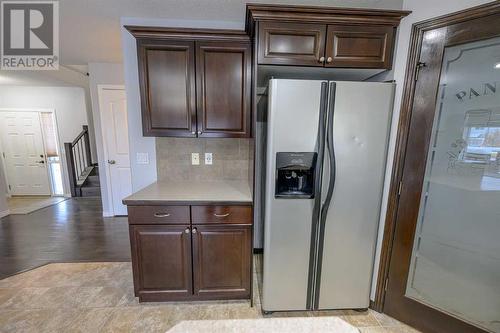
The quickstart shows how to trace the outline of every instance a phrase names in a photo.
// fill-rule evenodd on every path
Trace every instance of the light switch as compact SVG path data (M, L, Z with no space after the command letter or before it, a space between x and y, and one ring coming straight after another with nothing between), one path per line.
M212 165L213 161L212 153L205 153L205 165Z
M191 155L191 159L192 165L199 165L200 163L199 157L199 153L192 153Z
M136 163L139 164L149 164L149 154L147 153L136 153Z

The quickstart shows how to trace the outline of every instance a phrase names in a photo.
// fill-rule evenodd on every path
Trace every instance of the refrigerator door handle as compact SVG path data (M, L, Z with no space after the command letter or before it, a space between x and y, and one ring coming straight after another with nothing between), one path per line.
M318 248L317 248L319 233L319 223L321 208L321 194L323 167L325 144L327 112L328 102L328 82L321 82L321 88L318 133L317 139L318 151L315 169L314 190L314 202L311 227L311 236L308 279L306 308L311 310L314 303L315 290L314 290L316 278Z
M319 309L319 301L321 277L322 262L324 243L324 238L327 214L332 200L333 192L335 187L336 169L336 160L335 156L333 128L334 126L334 111L336 87L334 82L331 82L329 88L329 95L328 112L326 136L326 143L329 161L329 183L324 202L321 208L318 236L317 263L317 267L315 276L314 289L315 294L314 297L314 309Z

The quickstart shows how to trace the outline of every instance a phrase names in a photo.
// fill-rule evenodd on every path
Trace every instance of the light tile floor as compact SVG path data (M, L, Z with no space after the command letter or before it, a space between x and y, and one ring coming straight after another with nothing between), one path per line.
M24 273L0 280L0 332L164 332L183 320L250 319L273 317L292 317L337 316L360 329L361 333L402 333L407 332L416 333L417 331L385 315L369 310L365 312L343 311L297 312L275 313L265 317L260 310L259 282L260 272L260 256L256 256L254 278L255 291L254 296L255 307L251 308L248 301L223 301L215 302L139 303L133 294L131 264L127 262L109 263L53 263Z
M9 210L9 214L28 214L39 209L47 207L56 204L68 199L63 197L39 196L16 196L7 199L7 203Z

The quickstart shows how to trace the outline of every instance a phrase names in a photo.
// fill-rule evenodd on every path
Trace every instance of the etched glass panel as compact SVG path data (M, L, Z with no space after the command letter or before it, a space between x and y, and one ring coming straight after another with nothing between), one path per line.
M407 296L492 332L500 332L500 38L495 38L445 48L431 141L427 158L426 171L406 293Z

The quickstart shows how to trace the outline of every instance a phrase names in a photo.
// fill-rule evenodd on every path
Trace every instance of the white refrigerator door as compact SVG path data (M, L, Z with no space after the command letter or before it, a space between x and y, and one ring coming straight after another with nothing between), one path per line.
M338 81L336 85L333 132L336 166L336 174L332 199L330 203L325 225L319 296L319 309L367 308L369 304L369 297L377 230L378 226L386 161L388 139L394 98L394 83L344 82ZM323 182L323 201L329 182L329 170L328 155L326 152Z
M290 310L306 310L312 215L314 199L278 199L274 198L275 190L275 184L276 152L313 152L317 150L317 140L321 91L321 81L275 79L269 81L268 133L266 171L264 239L263 296L263 309L267 311Z

